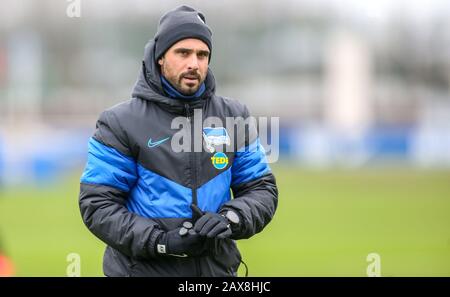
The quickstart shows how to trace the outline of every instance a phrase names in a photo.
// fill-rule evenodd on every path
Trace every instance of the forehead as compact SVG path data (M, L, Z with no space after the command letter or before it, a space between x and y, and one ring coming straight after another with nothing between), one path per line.
M189 39L184 39L177 42L168 49L171 50L178 48L184 48L188 49L197 50L209 51L209 49L207 45L202 41L198 39L192 38L187 38Z

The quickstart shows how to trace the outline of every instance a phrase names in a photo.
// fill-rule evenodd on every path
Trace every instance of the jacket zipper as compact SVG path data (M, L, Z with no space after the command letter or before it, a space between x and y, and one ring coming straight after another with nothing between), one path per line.
M191 127L191 151L189 155L190 157L190 163L192 171L192 179L193 177L192 186L192 203L196 205L197 205L197 193L196 189L197 185L197 171L196 156L194 150L194 141L193 143L194 127L193 120L191 116L191 110L189 104L185 103L186 116L187 118L190 123Z
M189 104L185 103L186 116L191 126L191 143L190 162L192 173L192 202L194 205L198 205L197 202L197 189L196 191L197 183L197 160L196 155L194 151L194 124L192 120L191 114L191 110ZM201 269L200 264L198 259L194 259L196 268L197 276L200 277L201 275Z

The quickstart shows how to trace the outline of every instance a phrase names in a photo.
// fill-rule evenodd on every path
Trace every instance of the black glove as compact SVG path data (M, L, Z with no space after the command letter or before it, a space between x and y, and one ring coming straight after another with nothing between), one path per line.
M164 255L176 256L180 257L197 256L204 254L207 249L207 246L205 238L194 232L192 229L185 233L179 231L183 228L178 228L167 232L163 232L159 237L156 246L156 250L157 254Z
M215 238L222 239L230 237L232 235L232 231L230 228L230 223L228 219L223 214L219 214L210 212L207 212L197 220L194 226L194 231L200 235L209 238Z

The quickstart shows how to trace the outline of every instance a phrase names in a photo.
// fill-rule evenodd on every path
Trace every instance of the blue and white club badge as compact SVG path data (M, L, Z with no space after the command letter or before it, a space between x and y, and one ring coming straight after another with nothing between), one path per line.
M206 146L207 150L211 153L215 152L215 147L213 146L224 145L222 144L230 145L230 139L229 135L227 131L224 127L207 127L203 128L203 136Z

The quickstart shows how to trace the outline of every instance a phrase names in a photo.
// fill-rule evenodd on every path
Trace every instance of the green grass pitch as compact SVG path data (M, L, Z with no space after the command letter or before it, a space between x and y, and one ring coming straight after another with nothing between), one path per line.
M281 165L272 165L279 188L279 205L275 218L264 231L248 240L238 241L244 261L249 265L249 276L366 276L368 253L380 254L382 276L450 276L450 171L420 170L401 168L314 171ZM81 276L102 276L102 259L104 244L93 236L82 223L78 207L79 177L81 170L57 185L0 189L0 237L7 252L16 265L16 276L65 276L68 263L66 258L69 253L78 253L81 258ZM238 274L245 275L242 265Z

